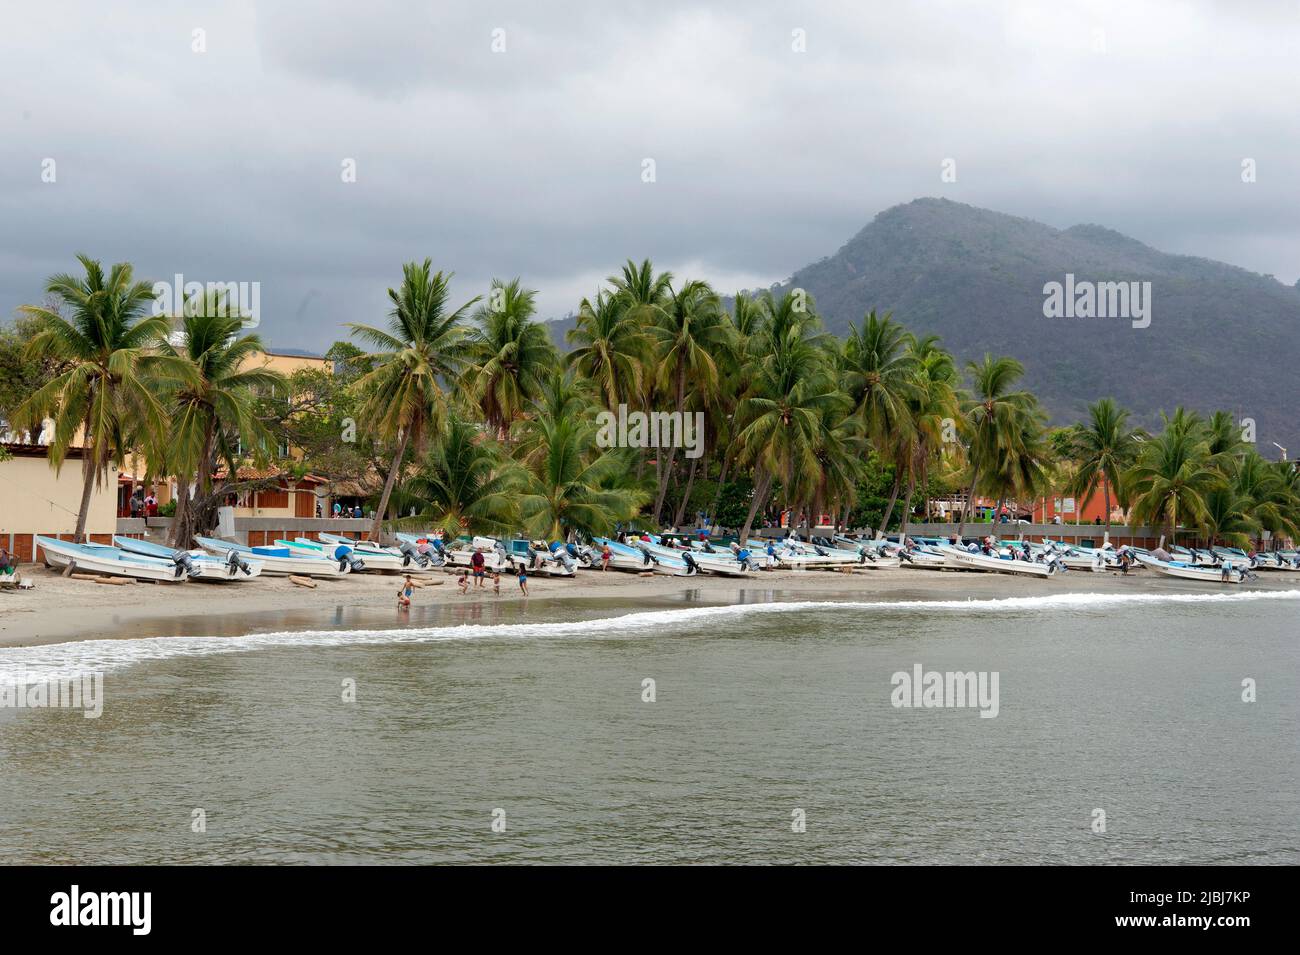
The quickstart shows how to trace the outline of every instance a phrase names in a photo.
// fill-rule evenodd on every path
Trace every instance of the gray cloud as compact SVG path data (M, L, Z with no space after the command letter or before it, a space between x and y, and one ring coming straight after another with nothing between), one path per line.
M345 321L377 319L404 260L427 257L456 274L460 299L480 293L492 276L520 276L539 291L544 315L562 315L629 256L712 279L723 291L775 281L837 248L881 209L922 195L941 195L1058 225L1099 222L1169 251L1206 255L1294 282L1300 270L1294 68L1300 13L1296 4L1254 4L1248 14L1220 4L1021 3L980 11L965 3L747 5L522 3L329 3L145 4L110 10L88 1L9 10L0 52L0 314L40 297L46 275L70 267L74 251L134 262L143 276L261 281L264 337L274 345L325 348ZM1257 161L1258 182L1240 182L1242 158ZM956 159L957 183L940 182L940 162ZM356 159L358 182L340 181L343 159ZM41 182L41 161L57 161L57 183ZM191 52L194 29L206 30L206 53ZM657 182L640 181L646 157L656 161ZM807 52L792 51L794 30L806 31ZM491 52L497 28L504 29L505 53Z

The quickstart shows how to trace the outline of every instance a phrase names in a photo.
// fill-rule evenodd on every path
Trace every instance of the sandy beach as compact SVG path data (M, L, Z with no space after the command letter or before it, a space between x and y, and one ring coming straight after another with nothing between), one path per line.
M524 598L513 578L502 578L500 595L493 595L490 580L483 589L460 594L453 573L424 576L409 612L395 609L400 576L357 575L319 582L315 590L300 587L281 577L264 577L241 584L131 584L113 586L63 577L47 568L27 566L21 572L37 584L33 590L0 592L0 648L93 639L238 634L267 630L309 629L331 622L338 627L359 614L393 628L430 623L432 613L464 623L494 605L553 606L555 601L604 599L624 611L679 601L713 604L808 599L925 600L986 599L1071 593L1211 593L1220 589L1141 573L1130 574L1070 572L1044 581L1003 575L904 569L854 571L850 573L818 571L772 571L744 580L702 575L686 578L585 571L572 578L529 577L530 596ZM1261 575L1257 582L1221 591L1300 589L1293 575Z

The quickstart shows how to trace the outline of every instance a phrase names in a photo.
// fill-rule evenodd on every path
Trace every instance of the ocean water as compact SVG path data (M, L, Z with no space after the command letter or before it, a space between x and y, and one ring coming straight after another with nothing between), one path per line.
M338 614L307 629L87 642L0 651L0 684L27 684L95 670L104 673L102 716L64 709L0 709L0 862L119 863L1300 863L1300 592L1133 595L1079 594L968 601L783 600L780 593L752 591L736 606L707 606L689 597L634 611L603 601L481 607L471 615L419 609L406 623ZM997 716L980 716L980 707L896 707L895 677L925 671L997 674ZM1254 681L1255 702L1243 701L1243 681Z

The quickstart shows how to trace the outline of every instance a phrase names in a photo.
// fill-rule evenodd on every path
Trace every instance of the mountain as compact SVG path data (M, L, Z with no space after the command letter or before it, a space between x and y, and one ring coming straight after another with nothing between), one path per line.
M989 353L1014 355L1026 365L1026 385L1038 395L1056 423L1067 423L1084 417L1088 403L1108 394L1133 411L1142 424L1157 424L1159 412L1181 404L1206 412L1222 408L1255 421L1258 449L1276 454L1272 440L1300 452L1300 426L1289 411L1296 403L1290 391L1300 359L1300 290L1272 278L1204 258L1165 254L1101 225L1077 225L1061 231L1041 223L945 200L926 198L885 210L833 255L800 270L775 291L802 287L812 296L829 329L841 335L869 309L887 311L916 334L936 333L962 361ZM1055 282L1066 288L1069 274L1075 283L1150 283L1150 325L1136 328L1130 318L1045 317L1045 285Z
M870 309L890 313L916 335L937 334L962 363L987 353L1015 355L1026 367L1025 385L1036 393L1056 424L1081 420L1089 403L1109 395L1134 412L1136 423L1157 426L1160 412L1181 404L1205 412L1222 409L1255 421L1258 450L1274 458L1273 441L1300 453L1300 423L1293 418L1295 370L1300 362L1300 290L1264 276L1208 259L1166 254L1101 225L1078 225L1062 230L1034 221L941 199L923 198L885 210L833 255L800 269L772 291L802 288L811 295L829 330L841 336ZM1131 318L1044 317L1047 283L1066 284L1072 274L1077 292L1087 283L1150 283L1150 325L1139 329ZM573 322L567 319L551 329L558 341Z

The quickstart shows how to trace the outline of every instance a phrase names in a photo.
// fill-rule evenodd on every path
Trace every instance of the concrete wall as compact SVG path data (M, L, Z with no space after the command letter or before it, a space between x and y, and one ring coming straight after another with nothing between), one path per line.
M372 522L367 519L326 519L279 517L242 517L237 514L234 519L236 541L253 546L261 546L278 539L292 539L302 537L315 540L320 532L340 534L369 539ZM156 539L165 537L171 524L171 518L156 517L147 519L147 524L150 534ZM127 525L135 523L128 520L121 520L119 533L128 533Z

